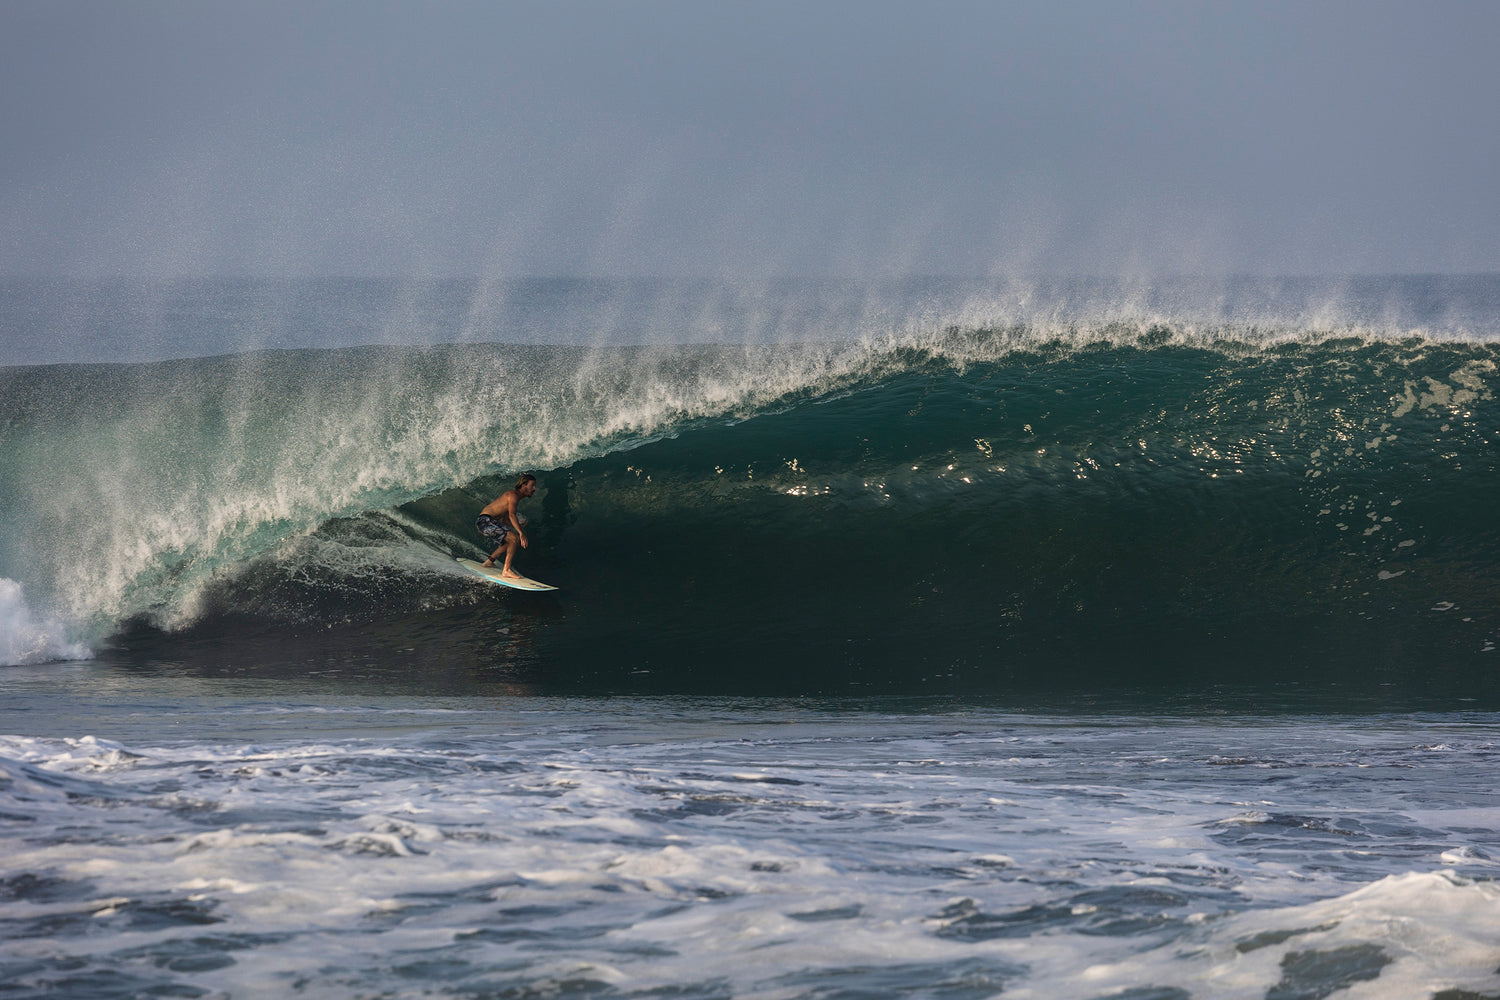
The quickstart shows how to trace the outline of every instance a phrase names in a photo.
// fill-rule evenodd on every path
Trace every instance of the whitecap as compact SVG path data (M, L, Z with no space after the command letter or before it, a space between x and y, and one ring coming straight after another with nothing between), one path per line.
M55 661L87 659L93 655L85 645L68 641L64 626L55 620L37 616L26 603L21 584L8 578L0 578L0 665L6 666L35 664Z

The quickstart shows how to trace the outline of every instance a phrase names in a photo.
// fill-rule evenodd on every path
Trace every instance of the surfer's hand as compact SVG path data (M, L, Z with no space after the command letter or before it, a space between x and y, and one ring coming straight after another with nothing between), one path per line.
M527 537L523 534L518 534L519 541L522 547L524 548L528 547L528 542Z

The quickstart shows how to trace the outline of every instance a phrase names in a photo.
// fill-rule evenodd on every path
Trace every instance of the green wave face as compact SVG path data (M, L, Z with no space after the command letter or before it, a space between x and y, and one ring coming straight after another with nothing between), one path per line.
M1245 681L1474 691L1492 698L1500 587L1500 409L1494 400L1500 351L1487 342L1207 334L1117 325L1060 332L1012 328L769 348L610 349L469 347L280 352L155 365L4 369L1 470L12 493L0 538L0 572L127 654L210 660L226 645L262 650L268 632L336 636L261 659L293 672L336 649L420 647L465 671L548 688L756 691L780 693L980 691ZM472 516L522 468L540 473L523 572L563 588L557 598L500 595L449 572L451 556L477 554Z

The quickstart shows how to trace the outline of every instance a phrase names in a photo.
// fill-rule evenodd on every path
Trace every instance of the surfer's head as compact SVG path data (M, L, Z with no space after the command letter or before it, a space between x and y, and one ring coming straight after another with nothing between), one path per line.
M535 484L536 480L532 474L526 473L518 477L515 486L517 492L528 496L535 492L536 488Z

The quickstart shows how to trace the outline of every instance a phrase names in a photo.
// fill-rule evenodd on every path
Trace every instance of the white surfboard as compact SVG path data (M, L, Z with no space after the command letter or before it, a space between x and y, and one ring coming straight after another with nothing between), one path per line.
M558 588L524 577L512 578L502 578L500 566L486 568L473 559L457 558L457 562L466 569L490 582L515 589L530 591L554 591Z

